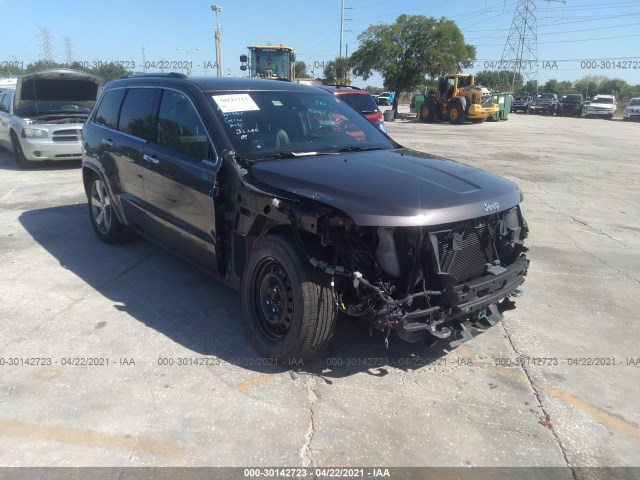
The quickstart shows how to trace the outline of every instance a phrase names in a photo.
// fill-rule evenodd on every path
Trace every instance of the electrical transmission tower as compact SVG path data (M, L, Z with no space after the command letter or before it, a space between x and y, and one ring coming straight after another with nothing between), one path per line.
M535 0L518 0L510 29L500 63L498 67L501 83L504 81L512 92L519 75L525 85L531 80L537 85L538 68L537 45L537 26L535 10L536 10ZM565 0L547 0L565 3Z
M39 27L40 33L41 39L42 37L43 58L45 62L50 64L53 63L54 58L53 57L53 50L51 42L51 35L49 29L45 27Z
M66 56L67 64L70 68L73 63L73 47L71 38L67 36L68 37L64 37L65 51Z

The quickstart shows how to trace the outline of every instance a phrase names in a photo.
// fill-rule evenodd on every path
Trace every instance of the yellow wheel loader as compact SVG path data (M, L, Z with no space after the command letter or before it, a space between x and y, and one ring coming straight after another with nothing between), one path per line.
M424 102L418 111L418 117L421 122L431 122L441 119L446 119L453 124L459 124L467 120L476 123L484 122L487 117L499 111L499 105L493 104L491 92L487 88L477 85L473 74L449 74L438 78L438 91L433 95L427 96Z

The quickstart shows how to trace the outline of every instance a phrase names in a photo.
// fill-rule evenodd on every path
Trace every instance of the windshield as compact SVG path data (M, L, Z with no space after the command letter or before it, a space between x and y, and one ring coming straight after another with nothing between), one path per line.
M604 97L600 97L598 98L594 98L591 103L606 104L613 104L613 99L611 98Z
M279 49L275 48L255 48L250 51L251 64L251 70L252 76L267 77L282 77L290 79L289 69L291 54L289 51Z
M248 160L257 160L267 158L337 153L343 151L355 151L396 148L396 145L368 120L334 95L321 92L317 93L293 91L256 91L248 93L221 94L217 92L211 92L211 100L216 114L220 120L237 154Z
M563 101L568 102L580 102L582 99L581 95L577 94L569 94L571 95L566 95L563 97Z
M542 93L544 94L540 94L536 97L539 99L552 99L554 98L554 94L552 94Z
M628 106L640 106L640 98L634 98L629 101Z

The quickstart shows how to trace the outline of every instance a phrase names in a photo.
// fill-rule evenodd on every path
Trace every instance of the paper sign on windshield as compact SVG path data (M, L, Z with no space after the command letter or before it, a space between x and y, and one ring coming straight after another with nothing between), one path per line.
M253 111L260 110L249 94L231 94L225 95L212 96L212 97L223 113Z

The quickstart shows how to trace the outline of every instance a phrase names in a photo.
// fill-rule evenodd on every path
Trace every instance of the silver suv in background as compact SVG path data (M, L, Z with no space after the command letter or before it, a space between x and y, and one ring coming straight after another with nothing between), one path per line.
M0 91L0 145L12 151L20 168L28 168L38 161L61 160L82 160L81 130L102 88L103 82L100 78L80 71L65 69L54 69L21 76L16 80L15 89L7 89Z
M623 120L626 121L640 121L640 97L635 97L630 99L624 111Z
M617 105L615 96L611 95L597 95L591 100L589 104L585 106L585 115L587 118L594 117L601 117L611 119L613 118Z

